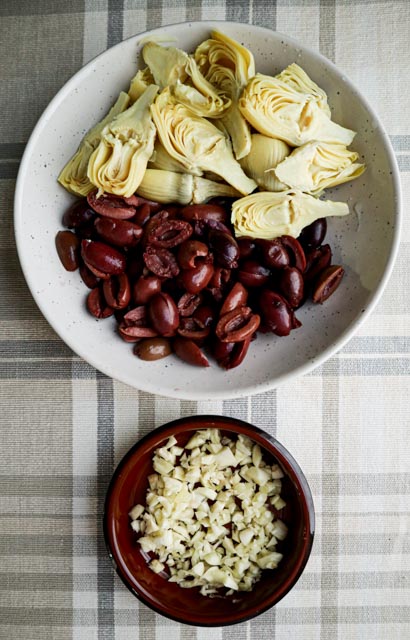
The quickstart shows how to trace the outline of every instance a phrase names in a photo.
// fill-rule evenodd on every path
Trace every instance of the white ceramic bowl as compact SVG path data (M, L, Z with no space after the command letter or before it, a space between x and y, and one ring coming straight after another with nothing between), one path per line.
M163 27L148 33L153 37L169 37L171 43L190 52L209 35L210 29L216 27L249 47L255 56L257 71L274 75L295 60L327 92L334 119L341 124L358 132L353 147L364 157L368 169L359 179L328 192L328 197L350 203L351 216L329 220L327 240L334 250L334 263L343 265L347 271L342 285L323 306L307 304L296 314L304 325L286 338L259 335L241 366L228 372L216 367L199 369L185 364L174 356L152 363L143 362L133 355L132 346L123 342L116 333L114 319L98 321L89 315L84 304L86 291L78 272L69 273L64 270L56 253L54 239L61 226L62 214L73 198L56 182L57 175L76 149L84 133L104 115L120 91L127 88L136 69L142 42L148 38L146 33L135 36L106 51L81 69L56 95L40 119L26 148L19 172L15 196L15 230L19 257L29 287L40 309L50 324L71 349L107 375L145 391L186 399L231 398L264 391L320 365L347 342L376 304L391 272L398 245L400 213L400 186L396 162L387 136L375 113L358 91L330 61L285 36L261 27L225 22L194 22Z

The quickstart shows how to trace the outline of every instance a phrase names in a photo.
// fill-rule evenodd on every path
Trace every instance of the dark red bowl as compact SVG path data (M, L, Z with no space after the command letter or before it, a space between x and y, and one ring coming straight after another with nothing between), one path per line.
M310 554L314 533L314 509L312 497L307 481L297 463L284 447L265 432L243 421L227 417L206 415L183 418L166 424L141 439L125 456L118 466L111 481L106 498L104 518L104 535L109 554L119 576L135 596L158 613L182 623L204 626L222 626L242 622L254 617L272 607L295 585L305 566ZM153 472L152 459L154 451L172 435L176 437L178 444L184 445L196 430L209 427L217 428L227 435L244 434L261 446L266 461L279 463L284 472L281 495L287 503L280 516L289 528L288 536L277 548L284 556L277 569L263 571L261 579L250 592L239 592L230 597L212 598L200 595L198 588L183 589L150 569L131 528L128 513L136 503L145 503L145 495L148 487L147 476Z

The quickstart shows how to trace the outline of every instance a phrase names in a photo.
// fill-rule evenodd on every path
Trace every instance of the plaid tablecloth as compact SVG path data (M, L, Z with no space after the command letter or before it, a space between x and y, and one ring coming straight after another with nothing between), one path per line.
M410 639L410 499L410 404L410 231L408 214L410 194L410 2L403 1L359 0L270 0L243 2L217 0L153 2L145 0L0 0L0 230L0 378L0 638L7 640L135 640L257 640L308 639L406 640ZM47 103L70 76L95 55L128 36L162 24L199 19L225 19L258 24L284 32L328 56L358 85L379 113L391 137L402 172L405 217L401 249L392 278L376 310L360 331L339 354L311 374L264 394L236 401L182 402L141 393L105 377L73 354L51 330L32 300L19 267L12 229L13 193L19 161L30 132ZM317 513L317 530L312 556L296 588L273 609L253 621L223 630L186 627L163 618L135 600L115 575L107 558L101 533L101 513L108 480L118 460L141 435L167 420L195 413L221 413L246 419L276 435L300 462L312 487Z

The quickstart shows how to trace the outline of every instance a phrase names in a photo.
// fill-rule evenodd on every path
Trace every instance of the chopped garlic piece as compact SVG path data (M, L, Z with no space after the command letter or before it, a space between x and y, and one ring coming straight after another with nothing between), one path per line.
M249 591L260 577L262 570L275 568L283 556L277 552L277 545L287 534L286 524L275 518L275 511L270 507L283 508L285 504L280 495L283 472L279 465L268 465L263 459L260 446L242 435L234 442L215 429L198 430L183 448L173 437L155 451L153 465L157 473L150 475L145 507L137 504L130 512L132 529L139 535L138 542L144 552L157 554L148 566L155 572L167 571L170 580L185 588L199 587L202 595L214 596L221 589L236 591Z

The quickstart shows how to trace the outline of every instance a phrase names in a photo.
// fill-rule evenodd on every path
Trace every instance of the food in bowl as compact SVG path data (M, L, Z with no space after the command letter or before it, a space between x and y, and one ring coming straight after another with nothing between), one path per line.
M314 531L314 510L311 492L301 469L288 451L276 440L260 429L240 420L224 416L198 415L178 419L153 430L136 443L120 462L112 477L107 493L104 514L104 534L108 551L118 575L134 595L156 611L177 621L195 625L220 626L242 622L262 613L275 604L294 586L306 565L311 549ZM287 526L287 534L277 545L277 552L283 554L283 558L274 570L262 570L260 577L248 591L230 590L225 587L212 597L200 594L200 587L181 589L180 585L170 581L166 571L155 573L149 565L153 559L152 554L144 552L138 542L138 534L130 526L130 513L137 504L144 506L149 488L149 476L156 473L153 464L154 452L165 445L171 437L177 440L176 446L185 450L185 446L198 431L218 430L222 437L237 443L239 436L244 436L260 447L263 461L272 468L277 464L276 473L282 472L280 497L287 504L274 515Z
M138 542L143 552L154 556L149 562L149 567L156 573L164 572L168 580L184 588L199 588L201 595L231 595L237 591L250 591L261 576L262 570L275 569L284 556L276 550L278 542L283 541L287 534L287 528L277 515L287 505L280 495L283 472L278 464L267 464L263 459L261 447L246 436L239 434L235 440L222 434L218 429L203 429L195 432L184 446L179 446L174 436L154 452L153 461L154 473L148 476L149 487L144 504L137 504L130 510L131 527L139 535Z
M86 135L77 152L58 177L62 185L78 195L87 196L88 207L83 200L67 213L68 226L76 233L62 232L57 236L57 249L65 267L71 270L80 265L82 278L91 289L86 307L98 319L116 314L122 339L137 343L135 354L151 361L172 352L191 365L208 366L209 361L202 348L204 344L222 367L229 370L242 362L258 330L284 336L302 325L294 313L310 295L315 304L324 302L338 287L344 275L343 266L331 264L331 247L322 244L327 217L348 215L348 204L318 199L325 189L358 177L365 170L356 153L347 149L356 134L332 121L326 94L294 63L274 77L256 73L251 51L216 30L191 56L174 47L165 48L151 41L144 46L143 54L147 67L136 74L126 95L123 91L109 114ZM197 296L195 301L186 306L187 296Z

